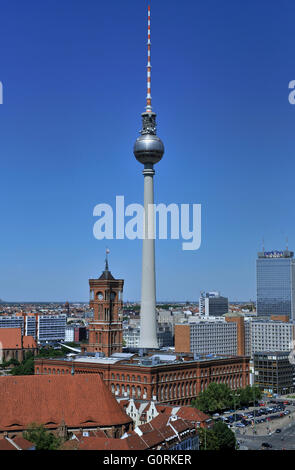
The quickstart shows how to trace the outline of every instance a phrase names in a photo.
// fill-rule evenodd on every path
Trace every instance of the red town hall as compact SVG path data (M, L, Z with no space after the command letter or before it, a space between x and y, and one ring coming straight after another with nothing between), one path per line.
M90 306L94 312L94 319L89 325L89 344L87 347L87 352L98 352L103 353L106 357L110 357L114 353L122 352L123 337L122 316L122 306L123 308L122 297L124 280L118 280L113 277L108 267L108 260L106 257L105 269L102 274L98 279L89 279L90 293Z
M68 374L100 374L108 388L116 397L134 398L140 400L153 400L161 404L187 405L212 382L224 383L233 389L244 387L249 384L249 356L230 356L206 357L194 359L194 355L186 352L171 354L156 350L144 355L127 353L122 352L122 297L124 281L120 279L115 279L109 270L107 259L105 269L99 279L89 279L90 291L90 305L94 310L94 319L89 325L89 344L82 347L81 354L74 357L61 359L35 359L35 374L47 374L51 375Z

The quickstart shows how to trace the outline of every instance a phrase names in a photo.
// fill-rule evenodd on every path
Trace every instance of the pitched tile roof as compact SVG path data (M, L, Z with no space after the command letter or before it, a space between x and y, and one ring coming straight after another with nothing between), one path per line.
M27 335L29 336L23 336L23 348L28 349L33 348L37 348L37 344L33 336Z
M209 419L210 419L210 417L201 411L196 408L192 407L181 406L179 410L177 412L177 416L184 418L184 419L196 422L203 422Z
M153 447L162 443L165 442L165 437L156 429L154 429L154 430L141 436L141 439L145 442L148 447Z
M129 450L127 439L104 438L96 437L86 437L80 441L79 446L79 450Z
M15 445L21 449L22 450L27 450L33 448L31 447L35 447L35 444L20 436L17 436L12 439Z
M176 412L175 414L178 416L190 421L197 422L204 422L209 419L210 419L210 417L201 411L194 407L190 406L180 406ZM156 406L158 413L165 414L169 414L169 416L172 412L173 408L172 406L158 405Z
M0 343L2 343L2 348L5 349L21 349L22 347L22 341L21 328L0 328Z
M8 440L4 438L0 438L0 451L5 450L17 450L15 446L12 445L14 444L11 444Z
M98 374L80 374L78 375L55 375L9 376L1 377L0 384L0 390L1 402L6 404L0 408L0 430L7 430L26 429L31 422L41 423L48 428L56 428L64 420L69 428L99 427L132 423L131 419L121 408Z
M32 449L36 445L31 442L21 437L16 437L12 439L7 439L5 436L4 438L0 438L0 451L3 450L27 450Z
M74 443L71 442L63 444L65 449L91 450L147 450L152 448L163 449L169 447L169 441L173 440L179 441L178 433L182 433L184 431L195 429L193 424L181 418L177 418L171 422L171 425L168 424L170 417L166 412L165 415L159 415L147 425L139 426L140 430L144 429L146 431L141 435L134 431L131 431L126 438L122 439L103 437L96 437L92 436L86 437L81 437Z

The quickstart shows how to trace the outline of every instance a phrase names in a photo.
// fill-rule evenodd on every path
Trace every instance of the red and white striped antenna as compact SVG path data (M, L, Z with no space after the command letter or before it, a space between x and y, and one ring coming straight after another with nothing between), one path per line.
M149 4L148 7L148 44L147 42L148 48L148 53L147 74L147 93L146 104L147 102L146 111L148 112L152 112L151 99L151 9Z

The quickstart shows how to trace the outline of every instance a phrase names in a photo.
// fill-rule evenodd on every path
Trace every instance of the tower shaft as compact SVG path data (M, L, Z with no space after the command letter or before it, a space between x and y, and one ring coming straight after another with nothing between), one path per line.
M144 233L142 253L142 274L141 297L140 322L140 348L158 348L156 313L156 292L155 269L155 250L154 227L154 196L153 177L155 173L152 165L147 165L143 171L144 179Z

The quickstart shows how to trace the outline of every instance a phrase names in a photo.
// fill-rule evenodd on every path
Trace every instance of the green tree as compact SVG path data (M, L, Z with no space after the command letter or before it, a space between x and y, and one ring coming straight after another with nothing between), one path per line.
M240 404L243 406L248 406L261 398L262 395L260 389L256 386L252 386L252 387L249 385L244 388L238 390L238 394L240 395Z
M214 436L215 436L218 443L219 450L234 450L236 447L236 440L235 435L230 428L228 428L227 424L224 423L220 421L219 421L214 424L214 425L212 429Z
M204 412L211 414L233 408L238 409L240 405L244 406L248 406L261 398L261 390L256 386L251 387L249 385L244 388L236 390L232 390L225 384L218 384L213 382L208 385L207 389L202 392L197 396L196 400L192 402L192 405Z
M199 441L199 449L202 450L219 450L219 447L217 438L212 429L208 429L200 428L198 429Z
M65 348L57 349L55 349L51 347L44 347L39 350L37 357L40 358L60 357L66 355L64 354L69 352L70 351Z
M32 423L28 429L28 430L23 433L23 437L29 441L34 443L36 446L36 450L57 450L61 447L62 440L56 436L51 432L46 431L43 425L37 425L36 423Z
M0 366L3 368L9 367L11 365L16 366L20 364L20 362L14 358L12 358L7 361L3 361Z
M14 375L34 375L34 356L32 352L28 351L25 355L23 361L17 366L12 369L11 374Z
M200 444L200 450L235 450L236 446L236 441L234 433L230 430L226 424L222 422L216 422L212 428L210 429L199 428L198 432Z
M230 408L233 404L233 398L231 389L225 384L218 384L213 382L208 385L207 389L200 393L192 405L204 412L213 413L217 411L221 411Z

